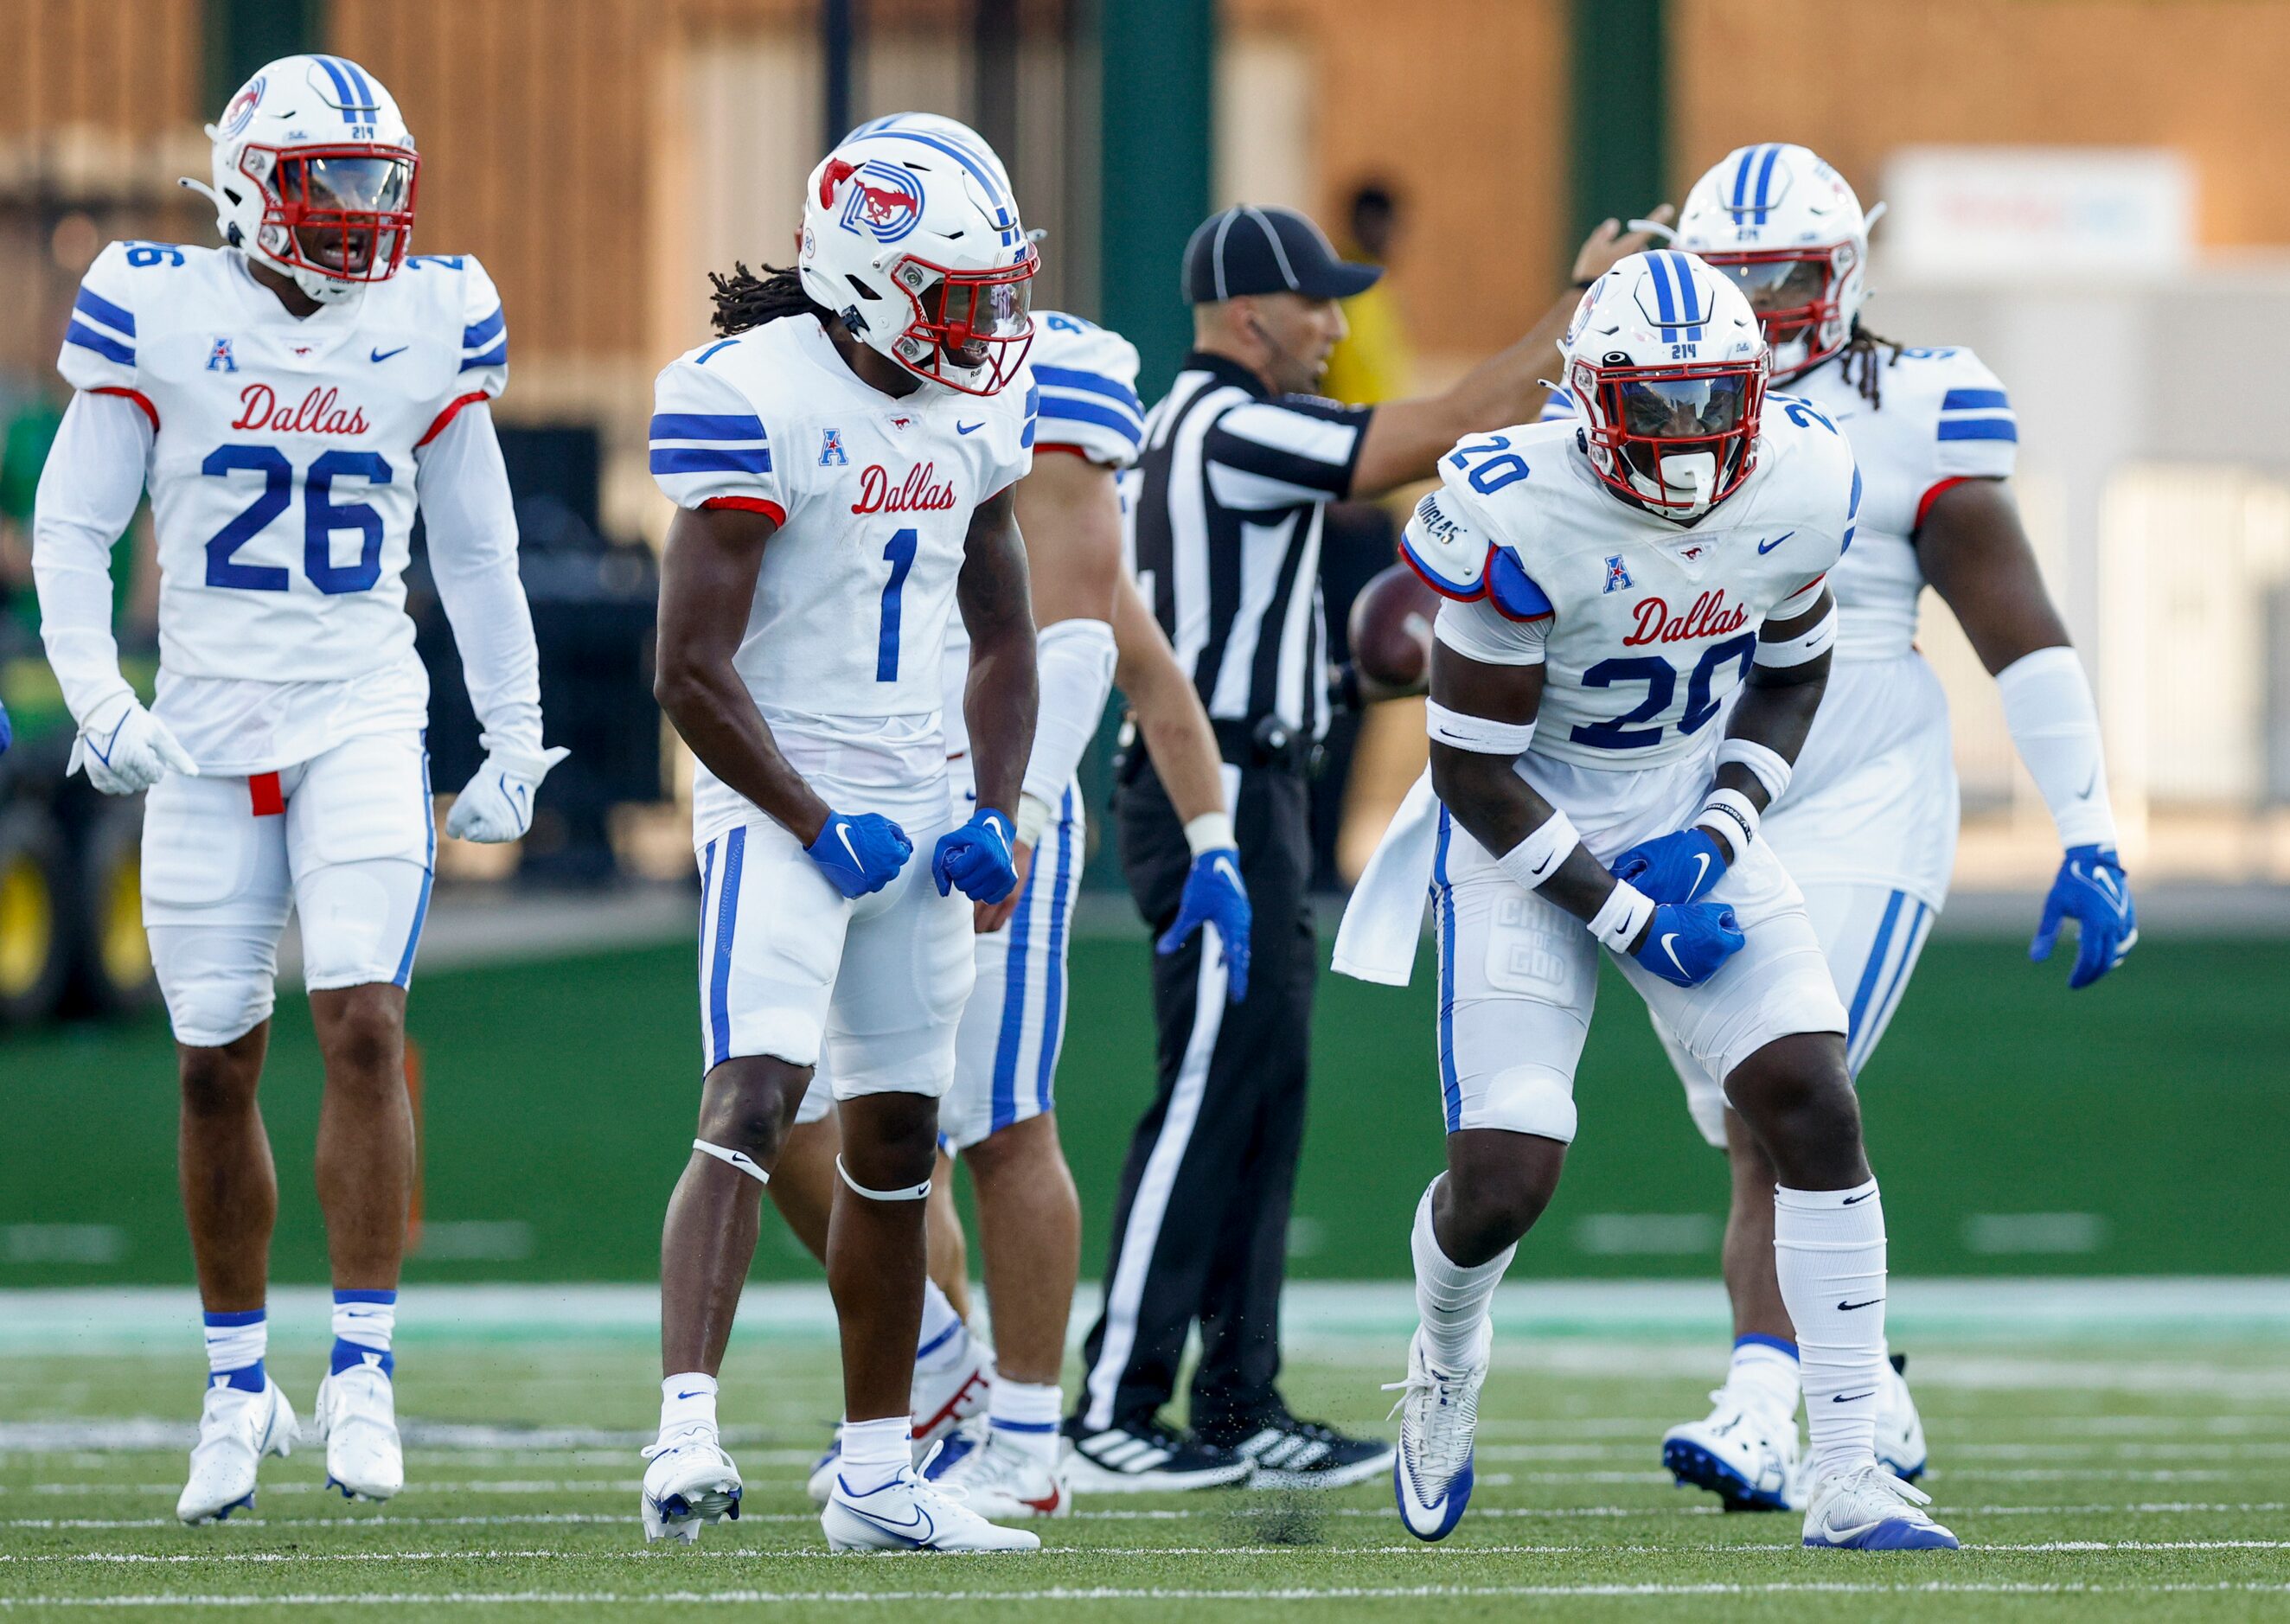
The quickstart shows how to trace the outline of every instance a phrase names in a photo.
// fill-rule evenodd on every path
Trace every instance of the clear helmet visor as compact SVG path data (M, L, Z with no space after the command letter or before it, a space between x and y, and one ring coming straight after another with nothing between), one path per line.
M1736 428L1743 420L1749 385L1748 377L1738 373L1716 377L1631 380L1618 384L1620 411L1617 415L1624 433L1632 439L1661 440L1697 440L1724 435Z
M1814 258L1781 258L1734 262L1711 260L1712 267L1740 287L1754 310L1761 314L1803 309L1824 300L1830 276L1829 258L1825 255Z
M375 156L316 156L297 164L290 163L281 167L290 173L298 167L305 172L300 199L311 209L359 212L395 212L406 207L411 195L412 165L403 158Z

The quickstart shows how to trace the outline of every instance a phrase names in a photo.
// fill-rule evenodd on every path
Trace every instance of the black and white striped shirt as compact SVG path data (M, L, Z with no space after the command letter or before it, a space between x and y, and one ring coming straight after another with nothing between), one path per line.
M1301 396L1273 396L1253 372L1229 359L1196 351L1189 356L1168 396L1152 408L1128 506L1135 565L1149 602L1220 732L1246 731L1272 716L1294 738L1316 741L1327 729L1326 635L1319 576L1324 506L1348 494L1372 409Z

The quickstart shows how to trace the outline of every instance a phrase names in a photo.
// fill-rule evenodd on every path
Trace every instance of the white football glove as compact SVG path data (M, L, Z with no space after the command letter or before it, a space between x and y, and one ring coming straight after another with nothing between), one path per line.
M100 792L119 796L140 793L150 788L169 770L188 776L198 776L199 767L170 730L129 693L100 706L82 727L75 741L66 773L84 768L91 783Z
M556 747L534 754L511 749L492 751L453 804L445 828L449 837L488 844L518 840L530 829L535 793L549 770L571 754L565 747Z

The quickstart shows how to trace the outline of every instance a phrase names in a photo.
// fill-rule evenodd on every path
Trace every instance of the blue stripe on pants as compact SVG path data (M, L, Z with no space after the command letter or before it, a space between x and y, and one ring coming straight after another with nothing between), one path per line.
M1871 1056L1903 989L1919 945L1919 936L1932 911L1920 900L1917 904L1917 912L1904 936L1900 960L1886 988L1863 1027L1848 1040L1848 1068L1856 1076Z
M1892 935L1905 898L1903 892L1894 889L1891 895L1850 1007L1847 1036L1848 1053L1862 1028L1870 998L1880 975Z
M743 827L732 829L725 838L724 870L719 900L710 988L712 1033L711 1067L730 1059L732 1036L728 1013L728 991L746 830Z
M420 892L409 935L393 983L401 988L409 988L411 972L425 920L434 879L436 836L435 814L425 732L422 735L422 770L421 810L426 833L426 849Z
M1063 1018L1063 983L1065 948L1065 913L1069 900L1074 830L1074 793L1070 785L1062 796L1058 828L1059 849L1050 908L1045 970L1045 989L1037 1082L1037 1109L1042 1113L1052 1109L1054 1073L1061 1045Z
M1442 1088L1446 1129L1451 1132L1460 1130L1460 1088L1453 1056L1453 1015L1455 998L1455 923L1453 893L1448 881L1447 864L1452 827L1449 812L1442 806L1434 871L1435 909L1438 916L1440 934L1438 1043Z
M713 1052L713 1030L705 990L708 985L709 907L713 897L714 868L717 842L711 840L704 849L702 858L702 895L700 913L697 980L702 991L701 1008L703 1054Z

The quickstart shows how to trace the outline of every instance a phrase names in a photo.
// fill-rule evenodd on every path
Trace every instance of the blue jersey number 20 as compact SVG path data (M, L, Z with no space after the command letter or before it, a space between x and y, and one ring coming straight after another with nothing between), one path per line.
M1573 741L1605 750L1626 750L1653 748L1662 740L1664 727L1635 725L1653 721L1666 713L1676 693L1677 670L1665 659L1653 654L1601 660L1583 672L1582 685L1604 688L1643 683L1647 690L1640 703L1622 716L1594 724L1575 725L1569 733ZM1676 724L1681 736L1697 732L1718 715L1722 705L1712 696L1718 671L1729 662L1735 664L1734 680L1745 676L1756 652L1757 635L1752 631L1706 648L1689 676L1685 706Z

